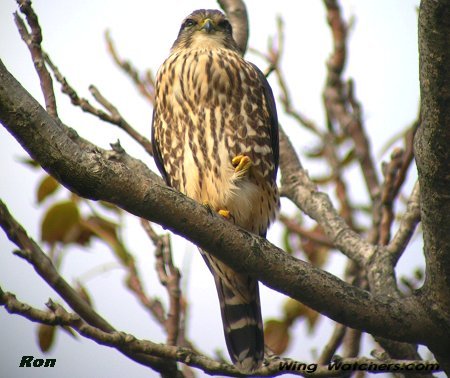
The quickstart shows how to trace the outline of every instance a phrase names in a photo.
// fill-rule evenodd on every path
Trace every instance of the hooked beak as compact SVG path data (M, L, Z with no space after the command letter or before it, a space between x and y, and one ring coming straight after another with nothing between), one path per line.
M200 29L201 30L203 30L204 29L208 34L215 30L215 26L213 21L211 19L207 18L203 21L203 23Z

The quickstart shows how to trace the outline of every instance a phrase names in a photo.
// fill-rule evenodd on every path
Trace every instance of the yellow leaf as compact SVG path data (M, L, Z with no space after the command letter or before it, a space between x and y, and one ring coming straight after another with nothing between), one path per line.
M308 331L311 333L314 329L318 319L319 319L320 313L317 312L309 307L305 306L307 308L306 315L307 322L308 326Z
M42 352L48 352L52 346L53 345L56 329L56 327L54 326L49 325L45 324L40 324L38 327L38 340L39 348L40 348Z
M80 216L78 208L74 202L70 201L65 201L53 205L46 213L42 222L41 229L41 240L51 243L59 242L67 243L74 240L69 240L75 226L79 224Z
M293 299L290 298L286 300L283 306L284 317L284 321L290 326L296 319L301 318L305 318L307 322L308 329L310 332L313 331L320 314L314 310L307 306Z
M305 237L301 237L301 245L304 252L309 261L316 267L321 267L327 262L329 255L329 247L319 242L314 241L313 239L309 239ZM318 224L310 230L308 230L311 234L315 235L319 238L327 238L322 228Z
M127 265L131 257L131 256L117 234L117 224L105 219L98 216L94 216L82 221L82 226L91 232L97 237L109 245L117 257L126 265Z
M39 203L43 202L46 198L52 194L59 188L60 184L51 176L48 175L43 178L38 187L37 194L37 202Z
M290 298L288 299L287 299L283 306L284 320L290 324L296 319L306 314L306 306L296 300Z
M289 343L290 338L289 333L289 327L286 322L272 319L265 322L265 327L264 332L265 342L270 349L276 354L280 354L285 351Z

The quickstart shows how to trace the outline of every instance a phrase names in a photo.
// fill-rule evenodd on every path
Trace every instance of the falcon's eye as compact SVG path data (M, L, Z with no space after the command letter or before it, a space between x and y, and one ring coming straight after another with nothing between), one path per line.
M189 19L185 20L185 21L182 26L184 28L188 28L193 26L197 23L192 19Z
M223 29L231 32L232 28L230 22L228 20L224 19L225 20L220 21L218 25L219 27Z

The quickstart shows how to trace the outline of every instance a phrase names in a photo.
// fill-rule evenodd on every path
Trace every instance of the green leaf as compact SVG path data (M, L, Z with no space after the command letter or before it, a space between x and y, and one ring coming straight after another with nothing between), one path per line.
M46 198L52 194L58 189L60 185L52 176L46 175L39 184L37 192L37 202L39 203L43 202Z
M40 168L41 167L39 163L33 159L28 156L24 156L26 157L19 157L17 160L22 163L29 166L30 167L34 169Z
M123 211L119 207L109 202L105 201L97 201L99 202L97 203L106 209L114 212L119 214Z
M346 167L356 160L356 152L355 148L351 148L340 162L340 168L342 168Z
M294 250L291 245L290 239L291 233L288 229L284 229L282 238L283 244L283 248L287 253L292 255L294 252Z
M42 222L41 229L41 239L49 243L61 242L65 243L74 242L74 230L80 221L80 214L77 205L71 201L65 201L53 205L46 213Z

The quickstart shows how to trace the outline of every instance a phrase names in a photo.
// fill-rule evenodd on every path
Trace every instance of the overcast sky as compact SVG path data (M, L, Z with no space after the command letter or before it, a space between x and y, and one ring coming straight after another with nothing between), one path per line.
M166 57L178 31L182 19L193 10L200 8L217 8L214 0L195 1L177 0L156 1L34 0L34 7L43 29L44 46L54 62L81 96L89 97L88 85L95 84L133 126L144 135L150 136L151 109L126 77L115 67L105 48L104 33L108 28L121 55L130 59L141 70L149 68L155 72ZM342 0L345 18L353 18L354 25L350 34L349 57L344 76L355 78L356 94L364 108L364 116L376 159L380 160L380 149L393 134L402 130L415 119L418 107L417 0ZM332 46L323 5L321 1L263 1L251 0L247 2L251 26L249 46L265 51L268 38L276 32L276 15L281 15L285 23L286 45L282 65L288 79L294 105L317 124L323 124L324 118L321 95L325 76L325 63ZM18 369L21 355L43 356L36 346L36 326L23 318L9 315L0 308L0 377L59 377L68 372L70 377L118 377L126 374L131 377L153 377L155 373L131 361L117 352L80 338L76 340L59 331L57 344L46 357L58 359L54 369ZM190 306L188 335L200 349L212 354L216 349L226 352L214 282L194 246L175 240L174 245L174 258L182 270ZM36 205L35 195L36 185L42 174L30 170L17 161L26 154L10 134L0 127L0 197L35 239L39 240L39 225L44 210ZM124 272L117 268L88 280L86 284L94 299L95 308L116 328L153 341L164 342L164 336L159 326L152 321L123 287ZM38 80L25 44L21 41L11 14L17 9L14 0L0 0L0 57L11 72L34 97L43 103ZM19 299L41 309L49 297L57 299L57 295L42 281L27 263L12 255L13 246L0 231L0 284L3 289L15 293ZM90 116L73 107L68 99L58 93L57 100L60 117L83 137L105 148L118 139L129 154L139 158L155 169L152 161L139 146L121 131ZM126 241L137 258L148 292L166 299L154 273L152 250L136 219L129 217L127 224ZM62 274L70 283L95 267L113 264L114 258L105 246L96 242L88 252L70 248L62 267ZM296 335L286 355L299 360L311 361L330 334L333 325L323 317L315 334L308 334L303 321L293 326ZM263 286L262 291L263 318L281 315L280 305L285 298ZM298 152L304 155L314 140L283 115L281 121L295 141ZM421 264L423 259L419 242L400 261L399 274ZM357 176L350 186L352 197L360 204L367 199L362 183ZM337 275L342 275L344 257L334 252L326 269ZM304 160L307 169L313 173L326 172L326 167ZM275 225L267 235L272 242L279 243L281 227ZM246 57L265 69L265 63L249 52ZM414 182L415 172L414 168L408 178L406 195ZM363 350L367 356L373 346L368 339ZM283 200L282 211L291 212L292 206ZM277 95L278 91L274 78L268 78Z

